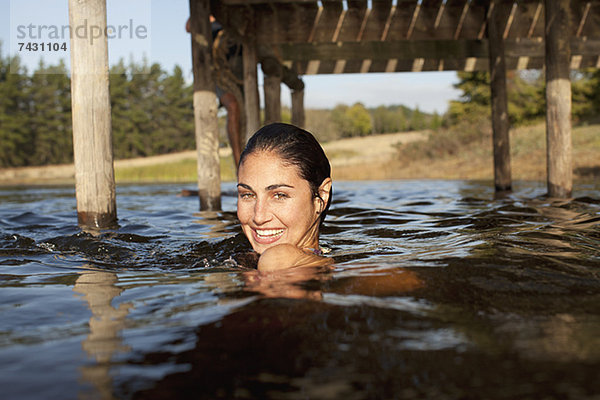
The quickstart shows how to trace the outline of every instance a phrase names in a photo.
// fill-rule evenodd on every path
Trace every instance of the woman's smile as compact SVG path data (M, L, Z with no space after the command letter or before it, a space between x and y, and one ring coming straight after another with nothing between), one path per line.
M254 239L258 242L262 244L270 244L275 242L279 240L282 236L284 232L284 229L252 229Z

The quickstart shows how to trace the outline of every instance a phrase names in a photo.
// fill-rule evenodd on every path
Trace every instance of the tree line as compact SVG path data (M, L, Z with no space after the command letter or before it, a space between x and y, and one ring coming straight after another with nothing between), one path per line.
M320 141L328 141L351 137L429 129L438 129L442 124L444 118L436 113L431 114L420 111L418 107L411 109L403 105L393 105L368 108L361 103L356 103L352 105L338 104L332 109L306 109L306 128L315 134ZM283 113L283 118L285 122L287 113Z
M545 77L542 71L508 71L507 76L508 110L509 118L512 127L544 121L546 114L546 108ZM451 126L461 122L477 119L482 117L488 119L491 114L491 96L489 72L458 72L459 82L453 86L463 91L460 99L450 102L448 111L444 117L444 124ZM600 69L591 68L571 72L572 107L572 119L574 123L600 122Z
M2 57L0 52L0 167L12 167L70 163L73 159L71 108L71 92L69 74L64 62L48 66L41 62L31 74L17 57L11 59ZM162 69L159 64L131 63L127 65L122 61L110 68L110 90L114 154L116 159L148 156L195 149L193 113L193 85L186 83L181 67L175 67L170 73ZM339 104L330 110L307 110L307 129L318 133L319 139L324 141L347 137L430 128L435 128L441 121L440 117L402 106L382 106L369 109L359 103L352 105ZM225 115L220 115L221 143L227 143L225 128ZM284 109L281 118L289 123L291 112Z
M58 65L46 66L42 61L32 73L28 72L17 57L10 59L0 56L0 167L11 167L69 163L73 160L70 77L65 64L61 61ZM115 158L127 158L154 155L191 149L195 147L193 116L192 87L186 83L181 68L175 67L171 73L167 73L157 64L133 63L126 65L122 61L110 68L110 93L112 112L113 145Z
M69 163L73 160L71 116L71 95L69 74L64 63L47 66L42 63L30 74L17 58L3 57L0 49L0 167L11 167ZM158 64L132 63L126 64L122 61L110 68L110 88L114 154L117 159L139 157L195 149L192 84L186 82L181 67L176 67L169 73ZM400 105L383 106L368 108L359 102L352 105L338 104L332 109L306 109L306 127L322 141L365 135L450 127L465 121L489 118L490 110L489 74L485 72L459 72L456 87L462 91L460 99L451 102L445 115L430 114ZM545 91L544 76L540 71L508 72L509 116L513 126L543 120L545 113ZM592 69L573 73L573 118L577 121L597 120L600 108L600 70ZM225 131L225 116L221 112L219 122L222 143L227 143ZM290 119L290 110L283 108L282 119L287 123Z

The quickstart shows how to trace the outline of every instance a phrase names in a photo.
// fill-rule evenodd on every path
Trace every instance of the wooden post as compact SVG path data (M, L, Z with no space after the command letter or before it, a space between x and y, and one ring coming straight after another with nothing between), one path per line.
M266 57L261 60L261 66L264 77L264 89L265 112L264 125L281 121L281 87L283 72L282 66L276 58L272 57Z
M547 179L548 193L549 197L565 198L570 197L572 192L572 161L571 118L570 47L570 32L569 25L570 13L569 0L545 0L545 40L546 90L547 112L546 116L547 134Z
M291 93L291 101L292 113L291 120L292 124L302 128L306 127L305 126L305 121L304 98L304 88L299 90L293 90Z
M69 22L73 34L71 40L71 82L74 155L78 223L83 227L98 228L106 228L114 226L117 220L116 199L112 144L111 111L109 89L108 48L106 35L100 34L98 38L96 32L106 32L107 21L106 10L106 0L69 0ZM81 34L83 27L87 27L85 35Z
M249 30L243 38L243 59L244 81L244 96L246 119L246 138L248 139L260 128L260 107L258 90L257 67L257 51L253 20L252 16L249 16L248 29Z
M504 41L500 25L498 8L500 2L492 2L489 11L487 25L489 48L490 83L491 87L491 110L493 138L494 182L496 191L504 191L511 190L511 169L510 156L509 133L510 126L508 117L508 113L506 81L506 67L504 51Z
M265 110L265 118L264 125L281 121L281 76L272 75L272 76L264 76L264 88Z
M295 125L304 128L305 126L304 93L304 84L302 80L298 75L294 69L283 67L283 82L291 89L291 101L292 111L291 122Z
M217 100L215 92L215 81L212 75L212 40L211 27L209 19L210 11L209 0L190 0L190 14L192 45L192 56L194 83L194 94L193 98L196 144L197 150L198 192L201 210L221 210L220 165L218 150L218 137Z

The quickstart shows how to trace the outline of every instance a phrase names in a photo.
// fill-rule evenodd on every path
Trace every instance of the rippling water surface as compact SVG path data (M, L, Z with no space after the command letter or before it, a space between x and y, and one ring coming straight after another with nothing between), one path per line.
M517 183L515 193L496 199L489 184L472 182L402 181L335 183L334 202L321 240L337 263L331 268L262 276L240 265L236 255L249 249L236 221L234 184L224 184L224 212L199 214L197 198L177 197L180 185L118 187L119 229L101 232L82 232L76 225L74 188L0 188L0 378L3 399L178 399L191 398L356 399L387 398L598 399L600 390L600 185L577 185L574 200L554 201L544 197L545 186L535 183Z

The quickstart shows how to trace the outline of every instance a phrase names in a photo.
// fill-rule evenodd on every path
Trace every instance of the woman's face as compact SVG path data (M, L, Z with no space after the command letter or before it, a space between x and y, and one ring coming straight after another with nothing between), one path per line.
M309 183L299 175L297 167L285 164L275 152L267 151L258 151L248 155L240 166L238 173L238 201L237 214L244 232L256 252L261 253L270 247L285 243L292 244L302 248L305 247L318 248L318 239L319 213L324 205L321 200L313 195Z

